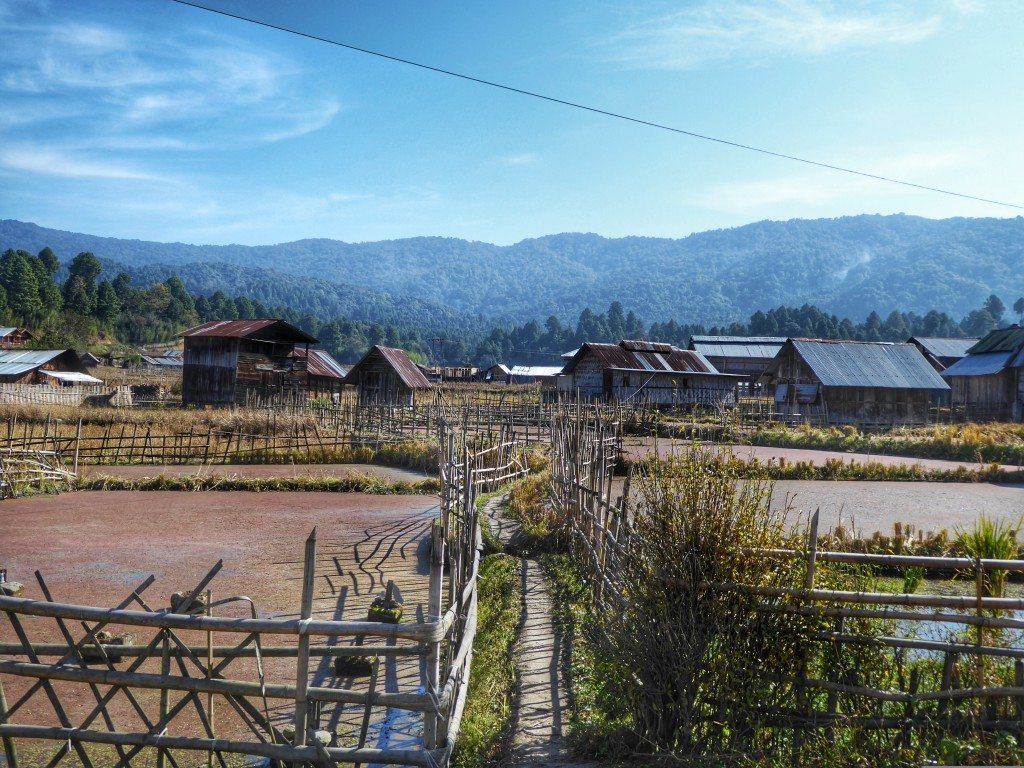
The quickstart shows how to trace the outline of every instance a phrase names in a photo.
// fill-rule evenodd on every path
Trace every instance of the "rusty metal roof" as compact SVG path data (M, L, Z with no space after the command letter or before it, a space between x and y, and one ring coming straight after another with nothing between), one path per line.
M684 350L665 344L652 344L645 342L622 342L618 344L585 343L563 369L563 373L571 373L580 361L589 354L594 356L601 364L603 368L621 370L632 370L652 372L694 373L722 375L698 351ZM640 345L657 346L657 350L636 349Z
M259 338L258 333L272 327L281 333L283 337L291 341L317 344L318 340L300 329L280 319L255 319L249 320L241 319L239 320L221 320L211 321L187 330L178 335L185 337Z
M405 385L411 389L422 389L431 388L431 383L404 350L377 345L371 348L350 370L345 379L345 383L357 384L355 375L362 365L375 355L381 356L396 373Z
M945 390L950 388L915 345L903 343L836 341L794 338L788 341L824 386L908 389L928 389ZM771 374L778 364L778 360L768 369Z
M309 375L326 378L344 379L352 367L342 365L325 350L315 349L309 349L307 354L307 350L303 348L297 348L293 351L296 357L307 359L307 371Z

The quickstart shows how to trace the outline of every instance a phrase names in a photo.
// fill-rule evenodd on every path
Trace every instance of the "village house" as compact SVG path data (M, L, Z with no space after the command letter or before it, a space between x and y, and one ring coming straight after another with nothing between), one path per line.
M811 419L831 424L886 425L926 423L928 419L930 403L935 392L948 391L947 385L915 345L903 343L863 342L792 338L787 341L760 380L762 384L773 387L777 412L781 418Z
M359 404L379 404L409 406L414 405L416 392L429 389L433 386L417 365L410 359L405 351L377 345L371 348L351 369L345 379L345 383L357 387Z
M785 342L787 338L762 336L752 337L713 335L695 335L690 338L688 349L700 353L718 372L743 376L746 380L744 383L749 390L767 369Z
M969 349L979 341L978 337L953 338L912 336L906 341L915 345L932 365L940 373L966 356Z
M644 341L624 340L618 344L584 343L565 366L560 389L587 398L665 406L695 406L720 407L735 404L736 386L742 377L720 373L699 352L680 349L668 344Z
M558 378L563 370L562 366L513 365L509 371L507 379L508 384L538 384L544 387L555 387Z
M184 340L182 395L182 404L202 407L244 404L251 394L271 396L302 391L307 359L293 355L297 347L305 348L318 342L314 337L280 319L212 321L180 333Z
M508 383L508 377L510 373L509 367L503 364L496 364L487 368L479 370L477 374L477 380L485 383L504 384Z
M25 344L36 339L35 335L25 328L17 327L0 327L0 348L20 348L25 346Z
M0 350L0 384L35 385L43 384L58 387L81 385L97 386L102 385L103 381L88 374L78 355L72 350Z
M1007 328L993 330L970 348L966 356L943 371L942 376L950 385L952 406L962 408L964 417L973 420L1004 420L1021 421L1024 417L1024 328L1015 325Z
M328 397L333 398L341 393L344 387L344 380L352 367L341 364L325 350L296 347L293 354L299 358L305 358L305 388L309 398Z

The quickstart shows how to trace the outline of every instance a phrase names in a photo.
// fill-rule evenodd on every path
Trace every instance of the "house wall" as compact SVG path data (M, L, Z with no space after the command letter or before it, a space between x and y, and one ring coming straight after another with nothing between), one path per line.
M235 403L237 365L238 361L238 339L217 337L186 337L184 341L182 390L183 405L204 406L225 406Z
M927 422L929 416L930 390L919 389L833 387L823 388L822 395L828 423L833 424L918 424Z
M1014 401L1021 399L1017 392L1017 371L1013 369L1006 369L998 373L984 376L955 376L947 378L951 391L951 404L965 408L970 416L972 412L977 419L1007 419L1013 417ZM1019 406L1015 409L1019 412Z
M591 354L587 354L576 364L572 377L572 389L579 391L580 396L586 398L603 396L605 392L605 384L604 369L601 363Z
M615 400L656 405L697 405L716 407L735 404L736 380L731 378L710 376L691 376L677 372L639 372L611 371L611 395Z

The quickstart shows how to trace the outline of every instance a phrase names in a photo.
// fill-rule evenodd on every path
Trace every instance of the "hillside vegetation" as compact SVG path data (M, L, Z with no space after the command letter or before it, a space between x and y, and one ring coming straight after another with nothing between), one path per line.
M283 274L335 284L333 290L358 286L398 297L412 297L462 313L517 323L550 316L573 317L588 307L604 307L614 300L651 321L725 324L745 319L757 310L772 306L812 304L838 316L864 317L874 310L885 316L894 309L923 314L934 307L958 316L969 312L993 292L1004 297L1024 295L1024 218L932 220L909 216L865 215L832 219L762 222L675 239L634 237L610 239L591 234L558 234L501 246L452 238L425 237L367 243L315 239L268 246L204 246L123 240L56 231L10 220L0 222L0 244L36 251L48 245L60 253L95 252L135 270L160 264L159 270L171 268L193 289L241 292L241 280L248 279L247 293L270 290L264 285ZM236 265L244 272L206 272L203 288L190 281L199 263ZM297 294L287 303L299 311L320 311L309 298Z

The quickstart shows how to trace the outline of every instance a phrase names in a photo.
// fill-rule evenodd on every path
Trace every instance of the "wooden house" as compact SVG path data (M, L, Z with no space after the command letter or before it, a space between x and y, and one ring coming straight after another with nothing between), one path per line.
M776 410L781 418L813 419L832 424L914 424L927 422L933 393L948 390L947 385L915 345L903 343L836 341L793 338L787 341L760 380L762 384L773 387Z
M359 404L380 404L410 406L414 404L416 392L432 388L431 383L417 365L410 359L405 351L377 345L371 348L351 369L345 379L345 383L357 387Z
M538 384L544 387L555 388L557 379L562 374L563 366L514 365L509 370L507 380L508 384Z
M504 384L508 383L508 377L510 373L509 367L503 364L496 364L487 368L479 370L477 374L477 380L481 382L497 384Z
M700 353L718 372L739 375L745 377L748 388L755 384L774 359L785 342L786 337L752 337L713 335L695 335L690 338L688 349Z
M964 338L929 337L913 336L906 341L915 345L932 365L940 373L966 356L969 349L981 339L974 337Z
M326 397L333 397L340 394L344 386L344 380L351 368L341 364L325 350L296 347L293 354L296 357L305 359L305 388L309 398Z
M0 327L0 348L23 348L27 343L36 339L35 335L25 328L17 327Z
M941 376L950 384L952 405L962 409L966 418L977 420L1002 420L1021 421L1024 417L1024 328L1015 325L1008 328L993 330L970 348L966 356L943 371Z
M181 333L184 341L182 396L183 404L195 406L225 406L245 403L251 392L267 396L301 390L304 384L306 358L293 355L296 347L307 348L318 341L303 331L279 319L211 321Z
M103 381L88 374L78 355L72 350L0 350L0 383L25 385L46 384L56 387L79 385L102 385Z
M643 341L625 340L617 344L584 343L563 369L564 390L586 398L664 406L696 406L719 407L735 404L736 386L741 377L719 373L699 352L680 349L668 344Z

